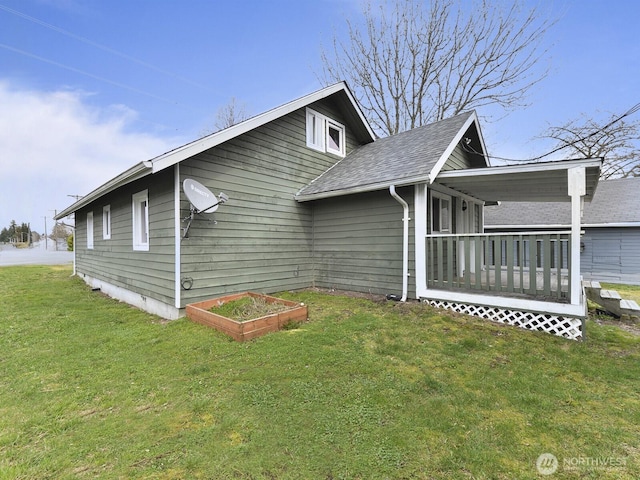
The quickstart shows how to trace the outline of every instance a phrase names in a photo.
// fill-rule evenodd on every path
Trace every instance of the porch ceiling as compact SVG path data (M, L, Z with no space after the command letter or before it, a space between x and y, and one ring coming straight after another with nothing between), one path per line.
M586 167L586 201L591 201L597 185L602 159L585 159L509 166L446 171L440 173L433 183L441 184L452 189L487 202L507 201L550 202L571 201L568 192L568 169L576 167Z

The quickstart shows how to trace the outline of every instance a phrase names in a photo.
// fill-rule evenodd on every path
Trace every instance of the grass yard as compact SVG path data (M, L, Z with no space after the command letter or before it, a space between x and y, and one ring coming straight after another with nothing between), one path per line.
M369 300L310 292L282 293L281 297L307 303L310 321L295 329L271 334L247 343L235 343L222 334L184 319L168 323L90 291L67 267L30 267L0 267L0 479L94 478L331 479L541 479L535 464L542 453L554 454L558 462L557 473L547 478L640 479L640 338L615 327L588 322L588 342L580 343L444 313L419 304L376 303Z

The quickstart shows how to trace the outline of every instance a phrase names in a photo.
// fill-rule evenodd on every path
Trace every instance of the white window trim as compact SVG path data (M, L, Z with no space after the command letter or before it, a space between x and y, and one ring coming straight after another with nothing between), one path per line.
M90 212L87 212L86 220L87 234L87 249L94 249L94 224L93 211Z
M111 216L110 205L103 206L103 239L107 240L111 238Z
M429 203L430 217L430 221L431 233L434 235L439 235L437 234L446 235L451 234L452 228L452 197L448 195L433 191L431 193L432 197ZM448 218L447 220L449 229L444 230L441 229L436 232L433 228L434 223L433 200L434 197L439 199L448 201L449 206L448 211ZM442 216L439 220L440 225L442 225ZM442 210L441 208L439 214L441 214Z
M326 121L326 146L327 152L332 153L336 155L344 157L345 155L345 127L342 125L332 120L327 118ZM330 128L339 131L340 135L340 144L338 149L332 148L329 140L330 136L329 134Z
M325 146L324 117L319 113L307 108L306 113L306 141L309 148L324 152L325 150Z
M307 107L306 112L306 143L309 148L343 157L346 155L346 130L344 125L317 112ZM329 141L329 133L331 127L340 133L340 145L338 149L332 148Z
M148 190L144 190L137 193L132 196L132 223L133 245L133 250L138 251L149 251L149 213ZM141 219L140 211L141 203L145 202L145 211Z

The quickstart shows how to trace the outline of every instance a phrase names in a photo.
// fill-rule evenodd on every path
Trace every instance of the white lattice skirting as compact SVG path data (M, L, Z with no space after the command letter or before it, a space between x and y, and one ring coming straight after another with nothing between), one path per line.
M582 319L578 318L559 316L546 313L539 313L515 310L510 310L497 307L484 306L437 300L424 300L432 306L486 319L499 323L515 326L534 331L541 331L573 340L581 340L583 336L583 324Z

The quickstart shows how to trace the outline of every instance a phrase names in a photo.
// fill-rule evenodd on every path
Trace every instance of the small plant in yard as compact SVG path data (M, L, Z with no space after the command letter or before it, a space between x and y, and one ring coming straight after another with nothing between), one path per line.
M310 321L242 343L229 341L226 334L185 319L167 322L93 292L66 267L0 267L0 479L78 478L353 479L536 479L552 472L551 479L640 479L640 382L640 338L616 327L587 321L587 342L577 342L442 312L419 303L391 303L311 291L279 293L277 297L307 304Z

